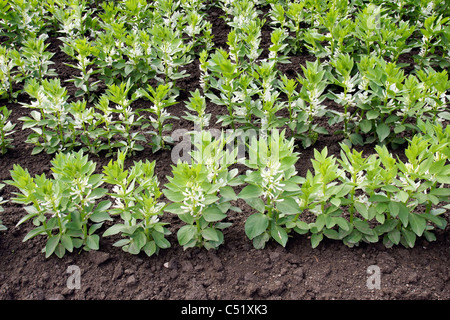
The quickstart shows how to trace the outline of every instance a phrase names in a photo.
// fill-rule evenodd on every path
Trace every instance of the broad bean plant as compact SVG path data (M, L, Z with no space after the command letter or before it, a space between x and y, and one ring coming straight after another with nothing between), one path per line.
M165 249L170 247L170 242L164 237L171 233L166 227L167 223L160 221L162 215L167 204L158 200L162 194L159 188L159 182L157 178L154 174L155 165L155 161L137 162L130 168L126 170L124 164L127 154L118 152L117 160L113 161L111 160L108 165L104 167L104 181L112 186L112 193L108 193L114 199L114 203L108 213L112 216L119 215L123 222L114 224L103 233L103 237L111 236L120 233L123 239L116 241L113 246L120 247L126 252L133 254L139 254L142 250L148 256L159 253L160 249Z
M27 241L37 236L42 236L46 238L46 244L42 250L47 258L54 254L60 258L64 256L66 252L71 252L80 248L87 251L98 250L100 237L96 232L102 226L105 221L112 220L106 210L112 205L109 200L98 201L106 194L107 190L101 187L104 183L102 174L94 174L97 165L81 152L68 154L58 153L51 163L52 178L47 177L45 173L32 177L27 169L23 169L20 165L15 165L11 173L12 180L5 181L19 190L11 200L14 203L22 204L27 214L20 219L17 226L31 220L34 227L22 240Z

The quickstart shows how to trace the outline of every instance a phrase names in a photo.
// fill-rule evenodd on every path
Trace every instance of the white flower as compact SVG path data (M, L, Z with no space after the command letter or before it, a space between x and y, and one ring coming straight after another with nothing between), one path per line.
M296 198L294 198L299 207L302 208L304 207L306 203L304 199Z
M365 104L370 102L371 101L371 97L369 97L368 92L369 91L365 91L357 93L356 98L361 104Z
M263 189L263 196L267 198L274 199L275 197L275 192L282 191L284 186L281 182L283 178L283 171L279 170L280 166L280 162L276 161L269 160L267 166L261 172L262 181L261 185Z
M360 195L356 198L357 202L358 202L367 206L368 208L370 205L370 203L368 199L367 195L363 194L364 195Z
M88 202L90 203L94 201L88 198L89 197L92 191L92 184L88 184L88 177L81 177L74 180L71 189L70 195L77 197L81 200L83 198L83 194L86 199L89 199Z
M435 162L446 159L448 158L442 153L438 151L439 152L435 152L435 154L433 156Z
M125 207L120 198L115 198L115 203L113 207L113 208L120 209L124 209Z
M352 106L356 106L355 99L355 97L354 96L350 94L341 93L337 95L337 98L346 103L347 105Z
M203 202L205 201L205 197L203 189L198 185L194 185L187 188L186 191L182 192L183 196L185 197L183 201L183 206L179 207L185 212L196 218L200 216L205 206Z
M430 16L434 9L435 5L433 1L432 1L428 3L426 7L422 7L422 14L425 16Z
M359 84L358 85L358 89L362 90L366 90L366 88L367 88L369 84L369 80L367 78L363 76ZM367 95L366 91L362 92L366 95Z

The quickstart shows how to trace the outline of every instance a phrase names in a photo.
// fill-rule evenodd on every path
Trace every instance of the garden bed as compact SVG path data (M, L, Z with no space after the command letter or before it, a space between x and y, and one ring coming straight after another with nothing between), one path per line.
M143 253L132 255L112 245L120 238L116 237L101 238L99 250L86 251L80 250L65 254L62 259L52 254L48 259L40 250L46 246L45 237L36 237L26 242L21 241L32 228L31 222L15 226L25 214L22 204L5 203L1 219L8 229L0 233L0 300L84 299L137 299L174 300L185 299L218 300L229 299L319 300L338 299L450 299L450 238L449 227L435 230L436 240L432 242L418 237L413 248L406 248L400 244L387 249L383 243L362 243L350 248L342 242L325 238L317 247L312 248L310 235L291 234L285 247L274 241L268 241L264 249L255 249L245 233L245 222L255 211L241 198L233 203L243 212L230 212L225 220L233 225L223 230L224 242L218 249L192 248L184 249L178 244L177 232L184 224L175 214L165 213L161 219L169 223L168 229L172 232L166 239L173 245L150 257ZM18 125L12 137L14 148L0 156L0 182L11 179L10 172L16 164L28 169L31 175L51 174L51 165L54 155L43 152L32 156L33 145L26 142L30 129L22 130L21 117L30 115L30 110L22 107L21 102L30 103L30 97L25 93L20 93L17 101L0 100L0 105L12 110L10 121ZM296 141L295 151L301 153L295 166L299 176L305 177L308 171L313 171L314 150L321 150L327 146L329 156L340 157L340 143L346 138L341 134L333 134L337 127L322 120L321 124L332 134L319 136L313 145L303 149L301 141ZM197 56L193 62L183 67L190 76L176 81L180 91L176 104L168 109L170 114L181 119L169 121L173 124L172 132L178 129L193 129L193 123L183 118L186 110L184 103L190 96L189 92L200 88L199 60ZM148 147L125 160L127 166L138 160L156 160L155 174L163 187L172 173L172 149L154 152ZM53 66L72 100L76 90L74 83L63 83L75 74L74 70L63 63L73 63L60 49L61 41L55 35L45 41L50 44L47 50L53 53ZM207 18L212 24L214 46L226 49L230 28L222 17L224 12L217 7L210 7L206 13ZM301 73L307 61L315 61L316 57L306 50L302 53L289 55L290 64L279 64L277 69L292 79ZM227 114L226 107L207 101L206 112L211 114L211 128L222 129L221 124L214 123L217 116ZM269 56L271 27L267 24L262 28L261 57ZM376 265L380 271L380 288L370 288L368 267ZM399 61L409 65L404 68L407 74L414 70L414 58L418 49L400 56ZM71 266L77 266L81 273L79 288L70 287ZM96 163L97 173L113 159L89 154L89 159ZM0 193L2 199L12 199L17 189L8 184ZM366 155L374 154L374 143L355 147ZM324 102L329 110L343 107L328 97ZM150 108L152 103L142 98L132 106ZM390 151L405 159L404 152L406 144ZM234 164L243 176L248 168L242 164ZM102 234L113 222L107 222L100 230ZM269 12L270 6L264 5L261 14ZM104 91L106 86L100 82L98 92ZM237 195L243 188L239 186L235 188ZM448 222L449 210L443 216ZM18 84L15 89L20 90L22 85ZM154 78L149 82L154 85Z

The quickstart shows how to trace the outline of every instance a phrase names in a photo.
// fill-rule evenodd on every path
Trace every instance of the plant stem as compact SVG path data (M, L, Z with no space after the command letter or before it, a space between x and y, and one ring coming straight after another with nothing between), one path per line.
M228 109L231 119L231 123L233 131L235 130L234 118L232 104L232 100L231 95L232 97L232 90L228 91ZM228 78L227 81L227 82L231 82Z
M356 187L356 174L354 174L353 173L352 178L354 185L351 191L351 202L349 210L350 216L350 223L353 223L354 209L354 198Z

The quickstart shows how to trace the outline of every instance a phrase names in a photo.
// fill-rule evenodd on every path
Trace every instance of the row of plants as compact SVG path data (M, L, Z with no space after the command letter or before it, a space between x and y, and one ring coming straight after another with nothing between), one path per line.
M450 120L447 93L450 87L447 71L437 72L431 68L418 71L416 75L405 76L403 70L394 64L372 56L365 56L357 64L348 54L341 54L329 64L334 67L329 71L318 62L307 62L302 74L294 80L278 74L274 61L264 61L249 66L247 71L242 71L225 50L219 50L211 55L207 68L210 72L207 77L209 88L204 94L198 90L190 92L190 98L184 104L187 110L185 118L201 129L210 125L211 115L206 112L207 97L215 104L225 106L229 112L218 116L218 120L225 127L268 130L272 128L289 128L292 135L306 148L314 144L318 137L329 132L317 122L325 118L330 126L338 126L333 134L341 134L348 145L361 145L373 143L390 144L394 147L405 143L405 136L417 133L419 120L438 122ZM71 98L58 79L30 80L23 89L32 98L31 103L20 103L24 107L30 109L30 115L21 117L22 129L31 129L26 142L35 145L32 155L43 151L50 154L60 151L70 151L80 147L85 151L96 155L104 151L107 156L113 156L118 150L131 155L142 150L147 142L152 148L153 152L170 147L173 142L169 134L176 117L170 114L169 107L177 103L177 94L173 93L170 84L161 84L156 87L148 86L131 93L131 81L108 85L105 91L93 105L83 99L70 102ZM11 136L16 125L7 120L12 112L2 106L0 118L0 150L3 155L13 144ZM327 108L323 101L328 98L334 100L342 106L342 110ZM144 107L135 107L139 99L148 100ZM287 109L288 118L279 113ZM287 97L284 101L279 97L283 94Z
M217 50L206 64L212 73L207 79L211 84L211 92L204 93L213 103L226 106L230 114L219 119L225 124L251 126L257 124L263 130L288 124L294 135L306 148L314 143L319 135L328 133L318 120L324 116L330 126L343 122L343 130L336 130L335 134L343 134L347 145L360 145L373 142L390 143L395 147L406 142L403 138L405 131L418 132L414 120L420 117L441 121L450 118L446 108L449 85L446 67L448 63L448 8L441 3L420 1L395 3L380 1L276 1L267 1L271 7L262 20L258 9L262 2L249 0L235 1L224 1L219 3L225 14L223 18L231 28L228 37L228 50ZM317 58L314 63L307 62L295 79L290 79L278 71L277 64L289 62L289 55L307 52ZM414 57L417 70L406 76L398 57L420 47L420 53ZM262 58L261 37L266 18L272 29L268 58ZM331 109L324 103L326 99L335 101L342 110ZM289 118L280 118L280 111L288 109ZM437 51L441 53L441 58L436 55Z
M267 242L273 240L283 246L296 234L309 235L312 247L317 247L324 237L342 241L348 246L382 241L386 247L401 244L407 247L414 247L417 237L423 237L428 241L435 240L434 228L445 229L447 222L444 215L449 208L450 190L450 128L422 121L419 126L421 132L412 138L404 152L405 162L392 155L386 146L377 146L374 153L366 156L342 142L340 157L329 155L327 148L315 151L312 161L313 171L308 171L304 177L298 175L295 167L301 155L294 150L294 139L286 137L284 131L272 130L263 134L248 137L248 141L239 141L235 135L215 137L209 131L201 131L193 136L194 149L191 153L191 161L178 161L173 167L167 183L162 190L155 172L155 162L139 161L125 168L126 155L122 152L98 173L95 165L83 151L57 154L51 163L52 176L41 175L31 176L27 169L14 165L10 180L4 182L18 189L10 201L23 205L27 214L21 218L17 226L31 220L33 227L23 240L27 241L37 236L44 236L47 240L43 251L47 257L55 254L59 257L78 249L99 250L101 237L115 236L120 238L114 245L131 254L143 252L150 256L172 246L166 237L170 234L168 223L163 221L166 213L175 214L185 224L177 230L177 243L185 249L193 247L217 248L225 242L223 230L231 225L227 218L230 211L242 212L234 203L239 199L245 200L251 211L245 222L245 233L257 249L263 249ZM230 169L234 164L243 164L247 169L241 176L237 168ZM240 147L245 149L245 156L239 153Z
M447 24L449 11L448 6L441 1L399 1L395 2L385 1L318 1L270 1L271 9L267 15L270 19L270 24L274 27L280 27L291 33L287 39L290 45L289 49L298 53L306 50L321 59L333 57L340 53L367 54L373 51L380 57L387 58L396 63L400 55L411 52L414 48L420 49L419 53L413 56L419 67L434 65L442 67L448 67L449 31Z
M70 151L80 147L84 151L97 155L104 150L107 157L111 156L119 150L129 155L144 149L143 143L149 142L154 152L166 147L170 139L164 135L171 130L172 123L165 123L167 120L177 118L170 115L165 109L175 103L176 96L170 94L170 85L161 85L155 88L149 86L130 95L130 82L109 85L96 104L92 107L84 100L78 100L74 102L68 102L69 97L66 89L62 87L59 79L38 81L31 81L25 86L25 90L33 99L31 104L20 103L25 107L31 110L30 115L19 118L23 123L22 128L32 130L25 141L34 145L33 155L44 151L49 154L61 151ZM139 98L148 99L153 104L140 108L135 108L130 105Z
M65 64L79 74L67 80L76 86L75 96L85 98L89 103L97 99L100 84L109 85L130 81L132 92L140 88L145 88L149 80L154 79L160 84L171 85L176 92L175 81L188 75L181 68L191 63L200 49L208 50L213 46L211 24L206 20L204 11L206 6L202 1L183 1L161 0L151 2L130 0L118 2L103 2L94 9L88 0L48 1L30 3L21 1L2 1L0 19L1 34L8 38L0 48L0 77L2 81L0 96L11 100L16 99L21 90L16 85L34 79L41 81L46 78L56 76L55 70L49 68L54 53L48 51L48 41L49 36L62 42L59 48L67 57L69 62ZM39 26L31 27L35 21ZM25 19L28 24L24 26Z
M76 146L94 154L104 151L110 157L120 150L130 155L144 148L143 144L149 141L153 151L168 147L172 142L167 133L171 128L170 119L175 119L167 110L179 98L175 80L188 75L181 69L198 57L201 91L190 92L191 100L185 103L188 110L187 119L207 127L212 119L205 111L207 100L227 110L216 119L224 126L243 129L253 128L265 130L287 126L292 134L305 148L313 145L320 135L330 134L320 123L327 121L329 126L339 126L333 133L342 135L349 146L375 142L395 147L406 142L404 137L418 132L417 119L437 121L450 120L450 114L447 110L450 83L444 62L447 58L449 24L444 6L434 2L430 11L424 1L416 3L417 11L407 1L397 4L336 1L220 1L216 4L225 12L224 18L231 29L228 35L227 49L213 49L211 26L204 12L210 7L202 1L179 1L159 0L153 3L142 1L105 2L95 11L90 1L44 1L33 8L21 1L3 2L2 31L10 40L19 33L24 37L17 40L19 49L0 47L2 90L5 97L16 98L20 90L13 91L13 83L23 83L23 92L31 96L32 102L23 106L32 110L30 116L22 117L23 129L32 129L27 142L34 144L33 154L44 151L51 154L60 151L72 151ZM75 62L67 65L81 73L69 80L78 88L73 98L69 96L51 66L53 53L48 52L48 34L51 30L61 37L61 50ZM291 79L277 69L279 63L289 63L289 55L303 50L313 53L317 60L302 66L302 73ZM271 4L267 16L273 29L267 59L262 59L261 39L262 29L266 22L257 9L264 4ZM398 56L419 46L423 48L416 72L406 75ZM3 133L10 135L14 127L3 125L1 144L10 147L12 142ZM143 109L135 108L133 103L140 98L149 99L154 106ZM437 62L433 55L437 50L443 54L440 63L423 63L424 59ZM328 108L326 101L336 101L340 109ZM37 25L24 31L23 21ZM423 36L422 45L413 41L419 34ZM149 79L157 79L157 86L148 85ZM387 8L396 12L394 16L387 15ZM101 83L105 86L104 91L98 89ZM7 147L2 147L1 152L5 154ZM421 29L416 31L413 22Z
M444 61L448 59L448 49L442 49L443 56L440 66L416 60L417 70L410 74L405 74L404 65L398 62L399 56L421 45L408 40L417 31L427 39L422 55L432 60L429 54L436 51L436 46L449 42L440 37L445 37L448 18L444 18L436 11L424 13L420 32L398 17L392 18L382 6L373 4L363 7L343 1L285 1L272 3L268 14L273 30L271 34L268 58L262 58L263 51L260 47L262 30L265 23L257 9L258 1L244 0L240 1L221 1L221 6L225 14L224 19L231 28L228 37L228 49L218 49L206 60L201 83L210 85L204 88L205 94L214 104L226 106L228 114L218 118L223 125L250 127L258 126L262 130L287 124L295 136L306 148L315 143L319 135L328 133L318 120L324 117L330 127L339 123L342 127L334 134L343 134L346 143L351 146L374 142L389 143L394 147L404 143L404 131L418 132L414 119L421 118L436 121L448 120L450 116L447 110L447 92L450 87ZM281 73L276 66L280 63L289 63L289 54L301 52L305 47L316 59L315 63L307 61L300 74L293 78ZM327 107L326 99L336 102L339 106L338 110ZM280 118L280 111L288 109L289 118Z

